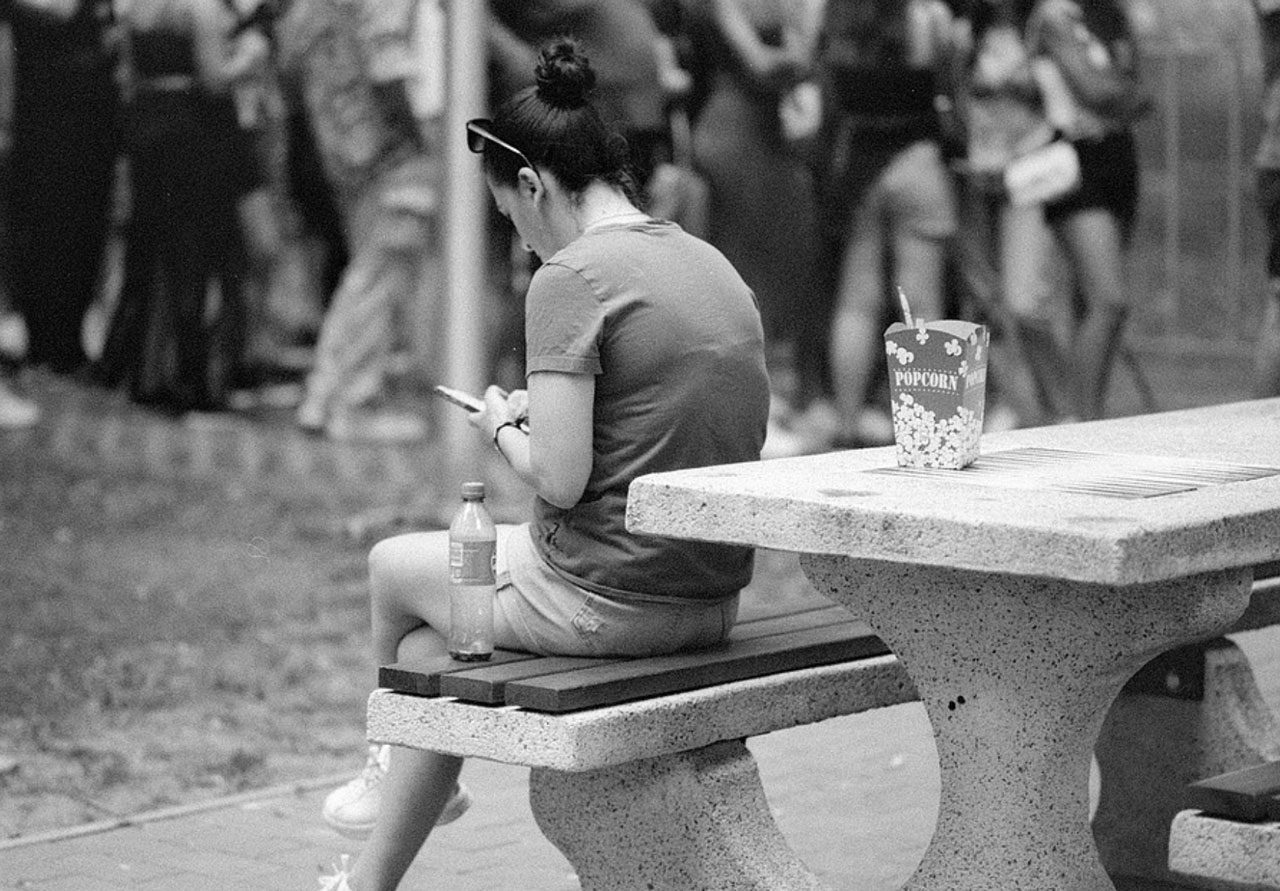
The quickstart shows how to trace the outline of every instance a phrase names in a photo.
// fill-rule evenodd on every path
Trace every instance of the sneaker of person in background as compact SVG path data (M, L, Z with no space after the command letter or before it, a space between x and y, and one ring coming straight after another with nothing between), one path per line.
M17 429L31 427L38 423L40 418L40 409L35 403L18 395L11 390L6 383L0 380L0 429Z
M358 776L329 793L322 807L322 817L327 824L346 837L363 841L371 833L379 812L381 799L381 783L388 769L390 757L390 746L370 745L364 768ZM445 825L460 818L472 804L472 797L468 789L459 782L436 822L437 826Z
M339 442L391 443L404 443L425 439L428 429L425 420L414 412L388 409L358 409L333 414L325 419L319 419L301 410L297 414L299 427L309 432L322 433L330 439Z

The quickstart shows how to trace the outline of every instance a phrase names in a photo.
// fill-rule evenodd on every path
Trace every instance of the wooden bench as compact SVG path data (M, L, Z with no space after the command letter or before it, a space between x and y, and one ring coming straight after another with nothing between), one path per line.
M821 720L916 700L915 687L878 637L841 607L818 606L751 617L737 625L727 645L695 653L627 660L538 657L500 651L486 666L443 659L421 664L400 663L382 668L367 711L370 740L530 766L530 804L541 829L574 865L583 889L758 889L762 891L821 888L821 883L791 850L773 820L745 738Z

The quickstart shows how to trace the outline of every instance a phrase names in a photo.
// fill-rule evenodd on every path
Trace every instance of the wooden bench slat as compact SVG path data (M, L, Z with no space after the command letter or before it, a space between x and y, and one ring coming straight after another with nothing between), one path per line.
M495 649L491 659L483 663L457 661L446 655L423 660L404 661L378 667L378 685L399 692L422 696L440 696L440 677L451 672L473 669L479 665L490 666L536 659L535 655L523 652Z
M622 660L617 658L545 657L497 649L489 662L459 662L444 656L413 663L401 662L379 669L379 686L410 694L428 696L445 695L476 703L494 705L503 703L505 686L512 681L622 661L640 662L645 660ZM839 606L814 604L797 611L775 613L741 623L731 632L731 640L745 640L851 620L848 612Z
M439 679L439 695L455 697L468 702L494 705L503 703L506 685L514 681L614 662L619 660L584 657L569 657L547 656L483 668L445 673Z
M627 661L508 683L504 697L507 704L545 712L564 712L678 692L768 674L883 655L890 651L879 638L865 632L864 624L853 621L730 643L721 649Z
M1280 819L1280 803L1275 799L1280 793L1280 760L1215 776L1190 784L1186 791L1187 806L1213 816L1247 822Z
M477 703L494 705L505 702L505 686L512 682L624 661L635 663L646 661L642 659L571 657L542 657L537 659L509 662L499 665L476 665L460 670L451 670L442 674L438 683L439 694ZM839 606L820 606L798 612L776 614L738 624L731 633L730 640L746 640L842 622L851 621L848 611ZM869 627L864 626L865 633L871 633Z

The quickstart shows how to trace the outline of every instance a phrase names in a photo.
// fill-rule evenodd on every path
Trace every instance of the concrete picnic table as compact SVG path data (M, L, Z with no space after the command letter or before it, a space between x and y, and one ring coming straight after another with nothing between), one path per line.
M1280 559L1280 399L984 435L979 461L962 471L897 468L892 448L867 449L650 475L631 485L627 523L634 532L745 544L800 553L802 569L818 589L868 623L896 653L917 686L933 727L941 768L941 810L931 843L908 889L1113 889L1097 855L1088 817L1088 776L1092 751L1108 707L1129 677L1151 657L1176 645L1219 633L1241 615L1248 603L1254 564Z

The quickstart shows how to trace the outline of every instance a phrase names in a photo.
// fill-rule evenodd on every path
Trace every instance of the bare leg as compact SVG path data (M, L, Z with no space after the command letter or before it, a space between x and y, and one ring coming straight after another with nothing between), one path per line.
M1089 419L1103 416L1109 375L1120 343L1124 321L1128 311L1122 277L1122 239L1119 223L1110 212L1097 207L1076 212L1055 226L1070 258L1086 303L1085 316L1076 329L1072 349L1077 366L1080 398L1080 417Z
M1269 292L1267 298L1261 330L1255 353L1255 373L1254 394L1255 398L1267 398L1280 396L1280 279L1271 279L1268 286Z
M999 209L998 225L1000 250L1001 297L1008 312L1009 338L1015 341L1023 356L1028 377L1018 381L1035 399L1024 420L1031 424L1056 422L1076 416L1079 401L1071 366L1060 348L1053 326L1052 296L1046 270L1051 234L1044 220L1041 206L1018 207L1005 203Z
M937 320L943 316L943 277L946 247L943 239L930 237L904 230L894 236L894 280L891 284L895 291L900 287L910 298L914 316L925 321ZM875 354L878 358L883 352L883 342L877 337Z
M847 435L851 433L865 402L875 359L884 355L877 328L880 319L883 288L883 244L879 220L868 214L861 214L855 223L842 260L831 327L830 364L834 397Z
M370 837L355 863L349 883L357 891L372 891L376 889L395 889L422 847L456 785L464 759L444 754L396 746L390 761L387 776L382 785L382 799L378 820ZM430 626L422 626L404 639L396 655L402 659L422 658L445 653L445 636Z
M396 661L401 641L411 632L425 625L440 633L447 633L449 625L448 537L444 531L401 535L378 542L369 553L369 565L373 659L376 665L384 665ZM428 652L446 653L442 637L439 649Z

